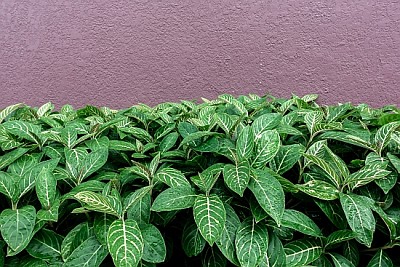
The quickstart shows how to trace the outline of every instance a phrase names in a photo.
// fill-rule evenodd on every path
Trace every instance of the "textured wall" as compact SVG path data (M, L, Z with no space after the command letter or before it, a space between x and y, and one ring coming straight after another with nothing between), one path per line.
M268 92L276 96L290 96L292 92L299 95L312 92L320 94L320 102L327 104L350 101L357 103L364 102L377 106L388 104L400 105L400 2L395 0L378 1L368 0L340 0L332 1L294 0L290 1L266 0L222 0L213 2L205 0L188 1L134 0L98 0L88 1L66 0L0 0L0 107L19 102L37 106L50 100L58 106L69 102L78 107L88 104L104 105L116 108L126 107L141 102L151 104L182 99L192 99L202 96L213 98L224 91L237 95L251 92L261 94Z

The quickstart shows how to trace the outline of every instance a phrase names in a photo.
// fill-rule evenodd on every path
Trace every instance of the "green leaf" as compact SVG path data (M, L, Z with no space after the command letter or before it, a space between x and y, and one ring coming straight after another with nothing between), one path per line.
M320 158L316 156L305 153L304 156L306 158L311 162L321 168L328 176L329 181L337 188L340 188L340 186L342 182L338 174L334 168L332 168L330 164L323 159Z
M298 266L303 266L308 264L314 261L321 256L323 252L323 248L319 242L315 240L309 239L299 239L289 243L284 246L284 250L286 254L286 262L287 266L295 267Z
M285 196L281 185L278 180L269 173L269 172L261 170L252 170L252 176L248 187L253 193L261 207L274 219L276 223L280 226L284 211L285 201Z
M0 157L0 170L6 167L25 154L29 149L23 148L18 148L1 156Z
M51 112L54 108L54 105L50 102L48 102L42 105L42 106L38 108L37 112L36 112L39 118L44 116Z
M329 253L335 266L336 267L355 267L355 265L353 263L343 256L339 254L335 253Z
M346 241L343 245L343 255L356 266L358 266L359 260L360 260L359 249L357 245L358 243L352 240L348 241Z
M207 196L203 195L199 195L196 199L193 209L194 219L198 227L200 232L206 241L212 246L215 241L221 236L224 226L226 218L226 212L223 203L218 196L214 195Z
M63 240L62 236L50 230L42 229L34 235L28 246L26 247L26 251L32 256L39 259L47 259L45 260L54 259L61 259L61 244Z
M193 207L197 196L195 191L189 187L178 187L174 188L169 188L165 190L158 195L154 201L151 210L158 212L163 211L167 211L180 210Z
M258 266L261 262L267 250L268 246L268 233L266 225L260 224L255 224L254 220L249 218L243 221L236 234L235 245L237 253L238 261L240 262L240 266L245 267L254 267Z
M318 111L311 111L313 112L309 112L304 116L304 120L309 131L312 136L317 130L318 125L322 122L324 114L322 112Z
M123 151L136 151L136 145L130 142L123 141L117 140L110 140L109 143L109 148L110 150Z
M106 148L102 148L98 150L91 153L87 155L82 163L81 167L78 181L80 182L98 170L106 163L108 156L108 151Z
M6 128L6 130L12 134L24 139L31 141L39 145L41 145L42 142L39 136L41 131L40 127L31 123L23 121L17 120L13 120L15 121L8 121L2 124Z
M314 199L315 202L323 212L326 216L336 227L340 229L344 229L347 228L347 221L344 213L340 205L335 201L324 201L316 199Z
M126 197L123 204L123 213L124 213L130 209L131 207L135 205L142 200L142 198L146 195L152 190L153 186L148 186L137 189Z
M159 148L161 152L165 152L171 149L176 143L178 139L179 135L177 132L174 132L170 133L163 138L159 145Z
M105 246L107 245L107 234L108 230L111 225L116 219L115 217L105 213L100 213L102 214L97 214L95 215L93 225L94 233L96 237L101 244Z
M250 167L247 161L244 161L240 162L235 164L237 165L230 164L226 164L223 170L224 181L230 189L242 197L244 192L247 187L250 180Z
M371 168L366 167L356 172L351 174L346 180L345 182L349 185L351 190L353 190L358 187L362 186L371 182L372 181L384 178L386 176L391 172L383 169Z
M36 185L36 193L39 200L41 204L44 209L50 209L54 202L56 197L56 190L57 182L54 176L48 169L44 168L42 170L37 177L35 187Z
M272 170L279 174L283 174L284 173L291 169L298 161L302 156L305 150L304 146L300 144L294 144L292 145L281 146L278 152L271 162L270 161L270 166Z
M228 114L222 113L218 113L216 114L217 118L217 123L223 130L227 135L229 135L231 131L235 124L234 120Z
M143 248L143 254L142 259L148 262L153 263L161 263L165 261L166 255L166 246L162 235L158 228L151 224L139 226L142 234L144 247Z
M69 148L73 148L76 144L78 134L77 130L73 127L70 126L62 129L60 135L61 139L65 145L65 146Z
M218 97L220 99L227 103L228 103L234 106L240 113L246 117L248 116L248 113L246 107L240 102L231 95L227 94L223 94Z
M380 249L373 257L368 264L367 267L392 267L394 266L392 261L386 253L381 249Z
M205 267L226 267L227 265L227 261L226 259L218 249L214 247L208 247L208 248L205 253L205 254L202 258L202 266Z
M239 262L237 258L236 253L235 243L236 233L241 224L240 220L234 209L229 205L225 203L224 205L226 213L226 219L222 233L220 237L216 242L216 244L224 256L232 263L238 266Z
M150 163L149 166L150 175L153 176L154 176L154 173L155 175L157 169L160 162L160 157L161 157L160 153L157 153L153 158Z
M298 184L297 183L296 188L305 193L313 197L323 200L333 200L338 198L339 194L339 190L329 183L323 181L317 180L312 180L304 184Z
M92 236L87 239L76 248L72 253L66 260L63 267L74 267L78 266L83 267L99 267L102 262L108 254L107 248L99 243L96 238L97 237Z
M14 210L8 209L3 210L0 215L0 229L3 239L11 249L15 251L19 250L19 251L26 247L29 243L31 239L35 224L36 214L35 207L28 205L18 209Z
M11 200L12 200L15 198L16 190L15 183L18 178L18 176L8 173L0 171L0 193L4 194L6 196Z
M167 167L160 170L156 172L155 177L156 181L160 181L166 184L171 187L184 187L182 186L190 187L190 183L189 182L183 174L182 172L176 169Z
M400 172L400 158L399 158L396 156L390 153L387 153L387 157L388 157L391 163L397 171L399 174Z
M221 171L223 171L224 165L226 164L218 163L212 165L202 172L197 175L198 176L192 176L190 180L204 192L208 194L213 187L214 185L217 181L220 175Z
M375 146L368 141L356 136L343 132L331 131L333 132L326 132L320 135L319 137L323 139L331 139L346 143L353 145L358 146L374 151L378 150Z
M147 224L150 222L151 210L151 201L152 201L151 197L150 192L147 194L137 202L133 205L127 210L127 218L135 220L139 225L144 223Z
M0 123L1 123L9 116L15 111L23 105L20 103L17 104L11 105L1 110L0 115Z
M358 235L354 232L350 230L344 229L346 230L338 230L334 232L333 232L328 236L326 240L325 245L327 248L331 247L336 244L353 239Z
M117 267L122 266L137 266L143 256L144 244L143 238L140 230L136 222L128 219L129 220L117 220L112 223L108 231L107 240L108 248L111 255L114 263Z
M396 121L397 122L393 122L386 124L380 128L378 130L375 135L374 140L374 142L377 147L377 151L379 155L381 154L383 149L387 146L391 138L392 133L397 129L400 127L400 122Z
M74 197L78 200L86 204L84 207L89 210L91 210L99 212L103 212L117 217L121 217L122 211L122 204L118 201L117 201L110 196L104 196L98 193L96 193L88 191L84 191L76 193Z
M87 222L76 225L68 234L67 234L61 244L61 255L64 261L68 258L73 251L84 241L90 236L90 230Z
M275 130L269 130L261 133L259 138L257 139L256 140L256 151L254 159L252 165L255 168L260 168L264 167L266 163L273 159L278 152L281 144L280 139L279 133Z
M185 145L196 146L200 144L203 137L219 135L221 135L222 134L215 132L203 131L199 131L197 132L191 133L186 136L181 142L181 144Z
M268 249L263 261L262 262L259 266L262 267L286 267L286 257L284 249L282 243L276 234L272 232L272 233L269 234L270 240L269 239Z
M372 241L373 235L375 228L376 222L371 210L363 197L351 193L347 194L340 193L340 201L350 227L357 234L357 238L360 242L370 248Z
M259 139L264 131L271 130L275 129L280 123L282 119L282 115L278 113L270 113L259 116L255 119L252 124L253 131L254 133L255 139Z
M254 136L253 129L249 126L245 126L247 127L243 128L239 135L237 140L236 141L236 149L239 160L246 160L252 156L254 148Z
M182 247L185 253L188 257L196 256L200 254L203 250L206 244L206 241L202 236L196 224L194 223L187 223L184 228L183 230L182 237Z
M282 222L282 226L290 228L300 232L304 234L317 237L321 237L322 233L318 226L314 223L314 221L307 216L301 212L296 210L290 209L285 209L282 219L281 224Z

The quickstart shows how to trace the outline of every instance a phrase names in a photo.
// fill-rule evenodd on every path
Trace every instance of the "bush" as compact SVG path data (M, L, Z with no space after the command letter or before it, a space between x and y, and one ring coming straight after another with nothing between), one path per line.
M66 104L57 112L49 102L37 109L22 105L10 106L0 112L0 195L1 215L0 266L16 266L263 266L391 266L400 264L394 251L400 243L400 187L398 180L400 169L400 111L395 107L374 109L364 105L343 104L334 106L320 106L315 103L316 95L279 99L254 95L235 97L225 94L212 101L206 99L200 104L188 101L160 104L153 108L142 104L121 111L90 106L77 110Z

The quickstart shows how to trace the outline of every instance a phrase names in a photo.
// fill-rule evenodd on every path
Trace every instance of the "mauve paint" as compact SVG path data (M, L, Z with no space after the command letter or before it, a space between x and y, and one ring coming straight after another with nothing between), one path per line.
M89 104L119 108L127 107L140 102L153 105L162 102L184 99L213 98L222 93L231 93L237 95L251 93L288 97L293 93L300 95L311 93L320 93L320 103L329 104L340 102L366 103L376 106L391 104L400 105L400 1L345 0L329 1L296 0L288 1L257 0L183 1L153 0L149 1L103 0L84 1L70 0L0 0L0 108L20 101L35 106L51 101L58 107L67 103L80 107Z

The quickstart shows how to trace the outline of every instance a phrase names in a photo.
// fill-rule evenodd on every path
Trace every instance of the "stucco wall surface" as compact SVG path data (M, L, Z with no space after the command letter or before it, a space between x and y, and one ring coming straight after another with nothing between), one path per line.
M118 108L127 107L140 102L151 104L203 97L213 98L224 92L235 94L264 93L286 97L294 94L318 93L321 97L320 103L327 104L351 101L355 103L365 102L375 106L390 104L400 105L400 1L347 0L325 1L303 0L282 1L274 0L221 0L217 1L151 0L94 0L88 1L66 0L0 0L0 107L20 102L35 106L51 101L58 106L69 103L79 107L89 104Z

